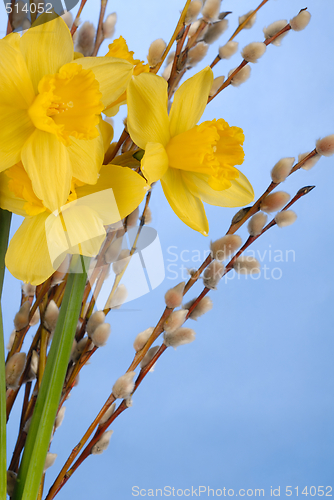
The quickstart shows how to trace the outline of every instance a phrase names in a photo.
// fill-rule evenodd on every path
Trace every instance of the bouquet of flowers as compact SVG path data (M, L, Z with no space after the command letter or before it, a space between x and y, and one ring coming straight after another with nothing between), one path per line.
M309 254L320 251L324 262L331 241L319 244L323 194L313 203L315 171L324 194L332 193L317 163L334 154L334 135L327 124L331 102L323 109L329 72L314 77L321 90L303 84L309 70L314 76L322 62L318 49L326 37L310 42L311 12L302 5L275 4L266 0L238 13L229 11L249 5L248 0L232 6L220 0L175 0L167 6L142 2L112 6L118 11L110 14L108 1L92 2L85 0L65 6L50 2L13 0L5 3L7 32L0 42L1 87L0 92L0 382L0 499L50 500L69 491L77 495L79 480L87 499L106 490L106 498L122 496L127 480L127 496L211 496L250 496L331 495L330 475L325 476L329 461L324 459L324 476L315 476L316 483L292 485L288 475L278 487L234 481L233 474L217 472L231 454L221 455L220 423L213 424L213 432L197 437L198 430L209 427L215 415L222 415L225 450L236 448L237 438L225 445L230 428L247 430L246 418L231 424L221 405L228 400L231 408L235 390L247 407L241 388L251 386L252 373L270 381L270 363L278 362L282 374L290 360L285 351L300 352L301 341L289 344L298 333L313 341L315 311L309 297L314 278ZM207 444L215 434L214 462L218 469L205 477L207 487L198 478ZM296 68L284 66L285 49L300 37L296 58L306 60ZM322 380L329 374L331 337L323 333ZM150 410L149 416L122 417L142 393L142 411ZM181 466L193 455L199 469L185 479ZM156 480L154 455L170 472ZM194 451L175 445L188 431ZM304 260L299 276L295 274L297 241ZM116 427L119 438L113 452L105 452ZM330 297L325 281L318 284L325 306ZM298 220L307 219L299 234L295 228L299 206L304 207ZM161 376L147 392L156 363ZM317 16L316 27L326 34L326 20ZM260 19L265 19L266 27L250 37ZM115 472L118 465L125 477L117 485ZM261 351L268 338L273 340L269 351ZM283 268L290 271L292 281L287 284ZM273 10L281 15L290 19L270 18ZM87 480L87 458L93 471ZM302 46L313 47L313 54L305 51ZM95 24L84 20L95 15ZM279 346L276 337L284 330ZM310 343L310 354L318 348Z

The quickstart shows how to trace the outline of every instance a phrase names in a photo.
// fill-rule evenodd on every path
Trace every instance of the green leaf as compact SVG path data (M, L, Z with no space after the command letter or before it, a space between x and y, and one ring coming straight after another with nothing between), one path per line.
M32 419L19 471L18 478L13 500L36 500L40 483L42 477L45 460L49 445L52 430L58 406L65 377L82 301L83 293L87 277L86 272L79 272L80 264L86 270L87 258L78 255L73 256L64 297L52 343L47 360L45 370Z
M0 209L0 500L5 500L7 492L6 451L6 394L5 371L5 360L4 341L2 317L1 303L1 299L5 269L5 254L8 246L8 242L11 219L12 214L5 210Z

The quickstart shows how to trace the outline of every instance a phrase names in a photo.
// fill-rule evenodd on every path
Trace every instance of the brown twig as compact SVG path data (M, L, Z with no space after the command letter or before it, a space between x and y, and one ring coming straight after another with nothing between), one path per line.
M95 44L94 49L92 55L93 57L97 55L99 49L104 39L103 30L103 25L104 17L108 0L101 0L101 3L100 12L97 31L95 40Z
M71 30L71 34L73 38L73 36L77 30L79 22L79 19L83 9L87 1L88 0L81 0L81 3L73 23Z

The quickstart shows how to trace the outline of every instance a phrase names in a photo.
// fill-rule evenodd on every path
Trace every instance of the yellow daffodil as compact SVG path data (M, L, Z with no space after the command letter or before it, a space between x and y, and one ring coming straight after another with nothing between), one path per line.
M61 18L58 17L50 21L39 24L29 29L21 38L19 34L10 34L0 41L0 66L1 76L0 99L0 172L9 168L21 161L31 181L34 193L51 212L65 204L70 191L72 177L89 184L96 183L99 169L104 156L103 141L99 127L100 114L106 106L118 99L125 89L133 71L133 65L124 59L97 57L87 57L74 60L73 44L69 29Z
M244 157L242 146L244 138L242 130L237 127L231 127L222 119L205 122L196 126L205 109L213 78L212 69L206 68L187 81L176 91L169 116L167 110L167 82L162 78L152 74L141 74L131 79L127 91L128 115L128 130L133 141L145 151L141 164L141 170L150 184L160 179L166 197L177 216L187 225L205 235L208 234L209 227L202 201L213 205L231 207L244 206L254 199L253 189L246 177L233 166L242 164Z
M114 40L109 46L109 50L105 57L112 57L122 59L127 61L133 65L133 74L138 75L141 73L150 71L149 65L138 59L133 59L134 52L129 50L125 39L121 35L119 38ZM120 105L126 104L126 92L124 92L118 99L105 110L105 114L110 117L114 116L118 113Z
M95 185L84 184L76 180L72 181L71 193L67 204L52 213L35 194L30 180L21 163L0 174L0 207L25 217L23 222L10 241L5 260L7 268L16 278L34 285L40 284L53 274L68 254L78 254L94 256L98 253L106 234L104 226L116 223L128 215L139 205L148 189L146 181L139 175L128 168L114 165L106 165L101 168L99 179Z

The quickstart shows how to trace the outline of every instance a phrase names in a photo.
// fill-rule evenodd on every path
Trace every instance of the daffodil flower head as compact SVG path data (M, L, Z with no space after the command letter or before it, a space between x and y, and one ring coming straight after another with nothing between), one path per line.
M95 185L84 184L76 179L72 179L70 194L66 203L56 211L51 212L35 194L30 180L21 162L0 174L0 207L25 217L24 221L11 240L6 255L6 267L18 279L38 286L56 271L68 254L79 254L91 257L96 256L106 235L105 226L116 223L133 211L140 204L149 187L143 178L129 168L113 165L106 165L101 168L99 178Z
M132 78L128 86L128 130L133 141L145 151L141 164L141 170L149 183L160 180L166 197L177 216L187 225L205 235L208 235L209 227L202 201L212 205L232 207L244 206L253 200L254 196L252 187L247 179L235 166L243 163L244 157L242 146L244 139L243 131L237 127L231 127L223 119L208 121L196 126L204 111L213 81L212 69L206 68L187 81L176 91L169 116L167 110L168 97L167 92L167 82L162 78L152 74L141 74Z
M133 71L133 65L124 59L97 57L87 57L74 60L73 43L68 27L59 16L48 22L39 22L20 37L17 33L8 35L0 41L0 64L2 79L0 102L0 171L6 170L21 161L31 181L34 193L51 212L64 205L70 193L72 176L87 184L95 184L104 155L103 138L99 127L100 115L104 108L116 100L125 90Z

